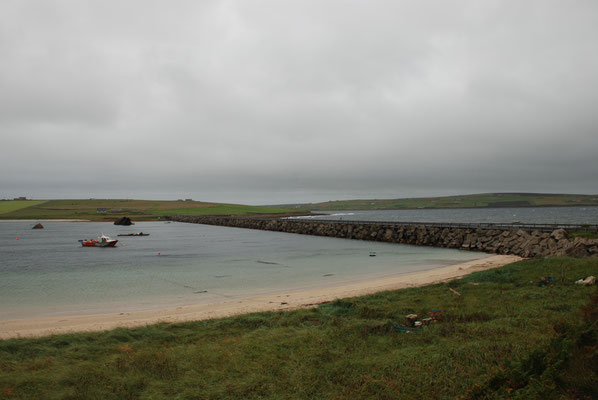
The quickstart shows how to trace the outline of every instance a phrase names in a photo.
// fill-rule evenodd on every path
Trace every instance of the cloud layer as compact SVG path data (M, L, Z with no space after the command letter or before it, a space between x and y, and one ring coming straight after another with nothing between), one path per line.
M201 1L127 1L84 2L52 1L9 1L0 3L0 167L0 197L75 197L182 198L259 204L349 198L393 197L497 191L597 193L598 113L598 53L594 47L598 36L598 4L593 1L450 1Z

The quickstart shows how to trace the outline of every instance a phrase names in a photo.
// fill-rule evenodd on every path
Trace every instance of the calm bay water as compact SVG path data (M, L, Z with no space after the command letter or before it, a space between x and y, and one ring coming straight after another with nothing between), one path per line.
M34 222L0 222L0 319L13 319L38 316L116 312L167 307L185 304L217 302L258 293L335 284L432 268L482 258L485 254L445 249L360 241L181 223L147 222L128 227L116 226L110 223L43 222L44 230L31 230ZM110 236L137 231L151 233L146 237L121 237L117 248L83 248L77 240L96 236L103 232ZM369 257L370 249L377 253L377 257Z
M352 211L346 211L332 212L328 215L314 217L319 219L367 221L412 222L483 223L508 223L517 222L527 224L598 224L598 207L531 207L527 208L490 208L468 209L438 209L394 210Z

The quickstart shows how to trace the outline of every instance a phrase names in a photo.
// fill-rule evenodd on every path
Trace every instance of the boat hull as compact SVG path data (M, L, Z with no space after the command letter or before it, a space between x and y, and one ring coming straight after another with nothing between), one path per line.
M118 240L99 241L97 240L85 240L81 242L81 243L83 247L115 247L118 241Z
M119 240L108 240L110 241L102 242L98 242L96 245L96 247L115 247L118 241Z

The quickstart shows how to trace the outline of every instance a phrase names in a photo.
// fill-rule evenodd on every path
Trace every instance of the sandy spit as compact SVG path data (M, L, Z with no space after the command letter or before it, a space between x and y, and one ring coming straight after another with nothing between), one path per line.
M177 322L210 319L255 312L288 310L313 306L340 298L355 297L382 291L421 286L459 278L474 272L498 267L521 260L519 256L495 255L489 257L451 266L353 283L334 286L261 294L235 300L215 303L181 306L174 308L117 313L36 318L0 321L0 339L19 337L35 337L72 332L109 330L119 327L137 327L162 322Z

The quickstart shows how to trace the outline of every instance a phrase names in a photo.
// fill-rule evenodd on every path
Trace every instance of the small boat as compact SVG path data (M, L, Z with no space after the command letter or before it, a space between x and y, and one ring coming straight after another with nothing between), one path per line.
M148 233L139 232L135 233L119 234L116 236L147 236L151 235Z
M375 251L370 251L369 254L370 258L371 257L377 256L376 255Z
M115 247L118 241L119 240L112 239L103 234L96 239L85 239L80 241L83 247Z

